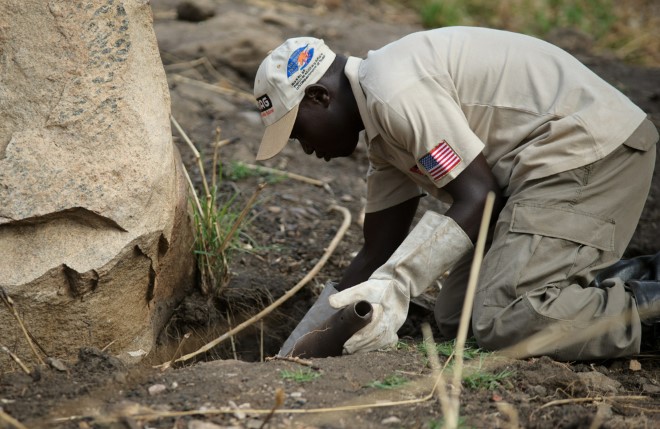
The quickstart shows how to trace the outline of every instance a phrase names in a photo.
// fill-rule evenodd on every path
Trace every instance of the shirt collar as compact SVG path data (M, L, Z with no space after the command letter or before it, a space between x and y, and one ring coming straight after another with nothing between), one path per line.
M359 79L359 68L363 60L356 57L348 57L344 71L351 85L352 90L357 103L360 115L365 128L366 137L366 141L369 142L375 138L379 134L369 114L366 98L362 89Z

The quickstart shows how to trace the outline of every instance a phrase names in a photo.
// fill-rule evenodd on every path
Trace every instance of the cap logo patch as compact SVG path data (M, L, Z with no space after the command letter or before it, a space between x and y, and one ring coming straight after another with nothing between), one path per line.
M318 67L327 56L322 52L318 55L315 55L315 49L305 45L292 53L288 60L287 67L287 77L291 83L292 87L297 90L301 89L310 76Z
M259 110L261 114L261 116L266 116L272 113L273 113L273 106L271 101L267 94L265 94L257 98L257 105Z
M305 69L311 61L314 55L314 48L309 48L308 44L294 51L289 58L287 66L287 77L289 78L297 72Z

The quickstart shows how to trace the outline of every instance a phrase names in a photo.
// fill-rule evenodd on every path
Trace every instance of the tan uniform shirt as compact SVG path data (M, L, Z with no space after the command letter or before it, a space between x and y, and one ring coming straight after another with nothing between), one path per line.
M645 113L622 94L564 51L536 38L508 32L481 28L450 27L411 34L376 51L370 51L365 60L350 57L344 70L352 86L364 124L369 158L367 212L379 211L426 192L447 201L449 197L440 189L462 171L482 151L505 195L512 195L521 183L583 166L603 158L627 139L646 117Z

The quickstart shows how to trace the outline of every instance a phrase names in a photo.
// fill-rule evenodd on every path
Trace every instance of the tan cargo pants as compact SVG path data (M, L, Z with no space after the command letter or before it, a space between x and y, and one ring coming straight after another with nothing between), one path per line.
M630 355L639 352L641 326L634 299L620 280L608 289L587 287L597 272L619 260L633 235L648 194L655 162L657 132L652 123L646 120L625 143L606 157L590 165L527 183L510 196L493 229L489 248L484 257L472 314L472 331L481 347L491 350L507 349L510 354L520 357L547 355L559 360L577 360L607 358ZM448 339L455 336L472 259L471 253L458 263L444 282L437 298L435 314L441 334Z

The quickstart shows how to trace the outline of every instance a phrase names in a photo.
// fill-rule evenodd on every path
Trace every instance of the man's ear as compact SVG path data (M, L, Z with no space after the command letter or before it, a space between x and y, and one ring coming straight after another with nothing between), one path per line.
M324 85L316 83L308 86L305 90L305 97L309 99L313 102L320 104L324 107L328 107L330 101L330 97L328 89Z

